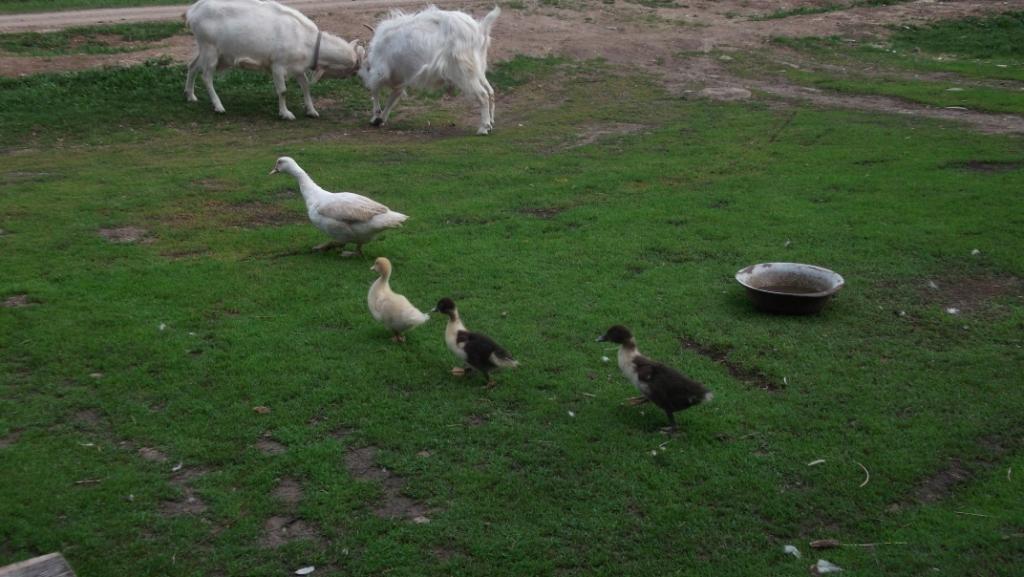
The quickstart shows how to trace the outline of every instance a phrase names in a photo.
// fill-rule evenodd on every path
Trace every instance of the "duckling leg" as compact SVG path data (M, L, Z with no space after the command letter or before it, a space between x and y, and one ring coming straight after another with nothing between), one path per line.
M668 433L675 433L677 430L677 425L675 420L674 415L671 411L665 410L669 422L669 426L661 429L661 431Z
M640 396L635 396L637 397L632 397L626 400L626 404L630 406L635 406L640 405L649 401L648 397Z
M486 381L487 381L486 386L487 389L492 389L497 386L498 383L491 377L489 373L485 372L483 374Z
M460 367L453 367L451 370L451 374L454 376L462 377L463 376L468 372L466 368Z
M396 332L395 332L391 340L398 343L402 343L406 342L405 336L400 333Z

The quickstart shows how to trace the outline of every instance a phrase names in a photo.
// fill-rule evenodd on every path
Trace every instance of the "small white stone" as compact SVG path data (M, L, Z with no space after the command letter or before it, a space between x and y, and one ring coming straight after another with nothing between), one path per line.
M607 363L610 361L609 357L605 356L602 356L601 358L602 362Z
M978 249L974 249L970 252L972 256L976 256L981 254L981 251Z
M315 566L307 566L296 570L293 574L300 575L309 575L315 571Z
M954 315L955 315L960 313L960 309L959 309L955 307L949 307L944 310L949 314Z

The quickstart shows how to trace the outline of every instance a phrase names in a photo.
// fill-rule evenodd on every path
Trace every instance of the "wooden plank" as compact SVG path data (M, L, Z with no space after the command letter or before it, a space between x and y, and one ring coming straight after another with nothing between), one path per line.
M70 566L60 553L53 553L5 566L0 568L0 577L75 577L75 574Z

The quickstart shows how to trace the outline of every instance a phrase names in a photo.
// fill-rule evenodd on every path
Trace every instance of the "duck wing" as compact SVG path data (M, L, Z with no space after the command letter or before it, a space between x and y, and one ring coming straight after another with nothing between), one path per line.
M700 383L663 364L639 355L633 360L639 380L648 386L650 400L663 409L671 411L679 411L704 401L709 391Z
M318 205L316 209L319 214L327 218L351 224L368 222L376 216L389 212L388 207L369 198L353 193L337 193Z
M490 370L496 368L508 368L517 366L518 362L505 350L493 340L484 334L466 331L459 331L456 335L456 345L466 352L466 361L472 366L481 370Z

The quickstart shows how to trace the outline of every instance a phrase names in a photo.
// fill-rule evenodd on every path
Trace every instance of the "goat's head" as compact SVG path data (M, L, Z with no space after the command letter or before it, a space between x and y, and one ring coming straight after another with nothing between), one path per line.
M341 78L352 76L358 72L366 51L359 44L359 39L348 42L336 36L324 33L322 37L317 69L313 78L317 80L322 76Z

